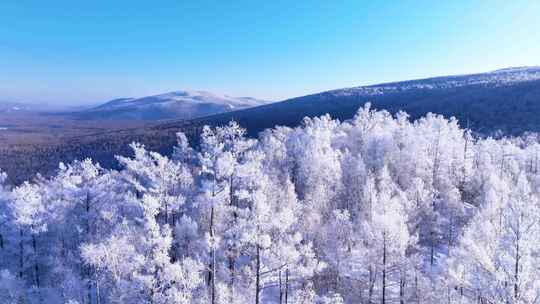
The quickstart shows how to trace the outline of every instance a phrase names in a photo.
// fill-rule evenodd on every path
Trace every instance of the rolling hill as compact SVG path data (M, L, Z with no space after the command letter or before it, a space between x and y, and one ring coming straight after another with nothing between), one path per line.
M151 121L167 119L192 119L219 113L234 111L267 104L269 102L247 97L233 97L225 95L220 95L204 91L176 91L168 93L138 98L123 98L115 99L96 107L83 111L71 113L72 117L83 120L98 120L102 119L113 120L138 120Z
M352 118L358 109L366 103L371 102L374 108L387 110L392 113L405 110L413 120L430 112L441 114L447 117L456 116L462 125L487 136L498 130L509 135L518 135L527 131L540 132L540 67L523 67L498 70L493 72L469 75L449 76L340 89L294 98L280 102L244 110L221 114L199 119L202 123L216 125L235 119L248 129L251 134L255 134L263 129L277 125L294 126L301 122L304 116L314 117L328 113L333 117L343 120Z

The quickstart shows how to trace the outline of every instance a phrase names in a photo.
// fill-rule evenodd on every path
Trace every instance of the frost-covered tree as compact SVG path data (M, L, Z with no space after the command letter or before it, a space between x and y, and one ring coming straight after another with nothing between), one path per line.
M197 289L202 282L202 265L196 261L187 258L173 262L170 253L173 239L170 228L166 225L160 226L156 219L160 205L153 197L144 197L144 207L143 226L138 230L122 227L118 232L103 243L83 245L82 250L83 256L86 262L100 270L104 270L112 282L111 301L118 303L150 303L163 304L167 303L182 304L190 303Z
M213 304L216 300L216 292L218 268L217 264L219 259L223 258L227 260L227 280L229 288L230 301L234 300L236 272L236 263L239 253L238 213L239 206L235 195L237 182L236 178L238 166L242 160L243 154L255 143L251 140L247 140L244 136L246 131L233 121L226 126L213 128L205 127L201 135L201 151L198 156L201 167L202 194L200 199L206 208L201 212L207 216L207 235L209 246L209 269L207 277L207 282L210 287L210 294Z
M89 159L59 165L56 173L48 177L40 176L19 185L8 185L5 174L0 173L0 303L58 303L101 304L124 303L172 304L317 303L491 303L539 303L540 210L539 135L529 134L519 138L480 138L459 127L458 121L431 114L412 122L405 112L393 115L364 106L352 120L341 122L326 116L305 119L301 126L267 129L256 138L249 138L237 122L215 127L204 127L198 144L191 147L185 134L177 134L178 142L171 157L147 150L143 145L132 143L132 157L118 156L119 170L106 169Z
M5 183L7 179L7 174L0 170L0 253L5 254L4 250L6 249L6 241L7 231L10 227L9 226L10 216L10 212L8 203L10 198L10 193L9 189Z
M521 174L516 181L508 180L506 185L510 192L501 207L501 202L496 196L492 195L472 221L462 239L454 258L451 270L462 296L472 303L479 298L483 301L509 303L538 303L540 299L538 275L539 232L540 208L537 196L533 193L529 183L524 174Z
M19 278L23 278L24 273L28 272L32 273L30 281L39 289L41 286L41 273L40 269L41 261L41 256L39 250L38 238L39 234L47 231L47 202L43 200L41 188L37 185L28 183L24 184L14 189L11 209L13 213L14 222L19 230ZM25 249L28 237L30 242L31 252L30 256ZM32 260L32 266L30 266L27 259Z

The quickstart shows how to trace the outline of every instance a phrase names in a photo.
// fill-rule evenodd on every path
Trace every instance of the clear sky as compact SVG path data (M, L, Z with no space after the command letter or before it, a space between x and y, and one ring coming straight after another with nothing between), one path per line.
M0 5L0 100L72 104L95 103L118 97L135 97L182 89L205 90L236 96L248 96L276 100L337 88L424 77L487 71L510 66L540 65L540 1L455 0L451 1L256 1L203 1L117 1L49 1L1 0Z

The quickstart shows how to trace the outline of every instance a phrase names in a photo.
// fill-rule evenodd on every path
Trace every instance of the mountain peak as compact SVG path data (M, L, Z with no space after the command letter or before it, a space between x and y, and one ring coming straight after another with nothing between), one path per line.
M235 97L217 94L208 91L200 90L179 90L166 93L136 98L120 98L112 100L92 109L75 114L79 117L87 119L99 119L101 118L118 119L155 120L166 119L189 119L236 110L244 109L265 104L269 102L249 97Z

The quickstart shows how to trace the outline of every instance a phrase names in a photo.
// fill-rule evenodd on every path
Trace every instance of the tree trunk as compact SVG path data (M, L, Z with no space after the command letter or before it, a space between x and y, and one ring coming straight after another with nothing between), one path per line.
M85 206L86 212L86 230L87 240L89 240L90 232L90 221L89 217L90 211L90 196L88 192L86 194Z
M281 271L280 269L278 273L279 279L279 304L282 304L283 302L283 298L282 281Z
M32 246L34 251L35 261L34 270L35 268L35 279L36 285L39 289L40 285L39 266L38 260L37 243L37 242L35 234L32 234Z
M216 299L215 298L215 294L216 270L215 272L216 266L216 253L214 241L214 236L215 238L214 231L214 207L212 204L211 208L210 221L210 225L209 229L210 235L212 241L212 245L210 253L211 259L208 276L208 284L210 284L211 296L211 304L215 304ZM215 175L213 178L212 191L212 197L214 198L216 195L215 185L216 183Z
M235 276L235 261L233 256L230 256L229 259L229 264L230 280L229 285L230 291L230 303L232 303L234 298L234 294ZM233 254L231 251L230 254Z
M400 282L399 297L400 295L400 304L405 304L404 290L405 284L405 280L403 279L403 275L401 275Z
M287 266L286 270L285 279L285 304L288 304L289 286L289 270Z
M256 250L256 289L255 300L255 304L260 304L260 288L261 290L260 281L260 247L261 246L257 245Z
M86 215L85 219L86 229L86 239L89 243L90 241L90 196L88 191L86 191L85 207ZM87 286L87 293L88 303L91 304L92 302L92 286L91 273L90 266L88 265L83 268L85 268L86 276L88 281Z
M168 203L166 200L165 205L165 224L168 225L169 223L169 210Z
M520 255L519 236L516 242L516 254L515 258L514 281L515 279L514 286L514 298L517 302L519 295L519 284L518 286L519 280L519 269Z
M430 239L431 237L430 244L430 265L433 266L434 264L434 247L435 247L434 243L435 243L434 237L434 233L432 230L430 233Z
M415 293L416 303L419 304L420 304L419 285L418 287L418 274L416 269L415 272Z
M234 244L231 244L228 249L229 249L229 263L230 281L231 303L234 296L235 272L235 251ZM229 205L232 209L236 207L234 195L234 179L232 173L229 177ZM235 209L233 209L233 221L231 226L236 226L238 215Z
M209 279L209 283L211 287L211 304L215 304L215 279L216 259L215 244L212 243L212 246L210 254L211 256L211 261L209 273L208 275ZM213 205L211 209L210 228L210 236L212 240L213 243L214 239L214 209Z
M469 138L467 135L469 133L465 133L465 141L463 157L462 177L462 179L460 183L460 189L461 193L464 193L465 189L465 184L467 180L467 156L468 152Z
M19 265L20 269L19 274L19 278L21 278L22 280L24 269L24 251L23 234L23 230L21 229L19 229L19 235L20 239L19 244Z
M383 263L382 282L382 304L385 304L386 302L386 261L387 257L386 248L386 236L384 232L383 235Z
M369 268L369 277L368 296L368 303L370 304L374 303L371 301L373 301L374 283L374 278L373 267L370 263Z
M534 155L534 174L538 173L538 149L536 149L536 153Z
M100 294L100 287L99 280L100 279L96 278L96 304L100 304L101 303Z
M92 282L89 277L87 285L87 298L88 304L91 304L92 302Z
M434 155L432 173L432 183L433 187L436 187L438 184L438 180L437 182L438 177L439 161L439 155L440 135L440 131L439 129L436 142Z
M334 289L337 293L338 291L339 284L340 272L340 260L339 251L338 251L336 259L336 273L334 283Z
M61 238L61 256L64 260L65 262L66 258L66 251L65 238L63 233L62 231Z

